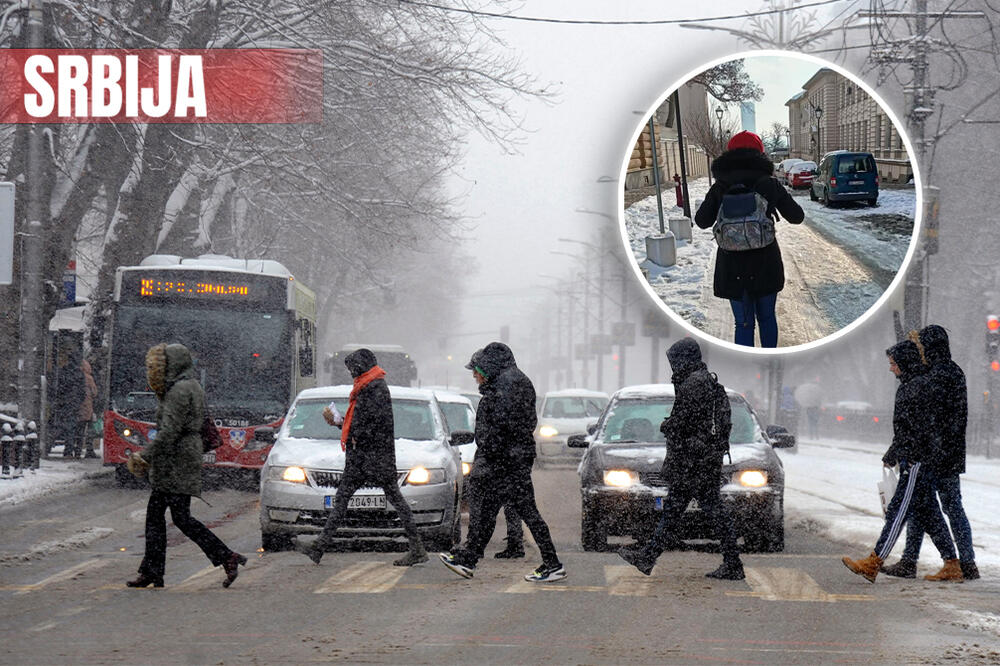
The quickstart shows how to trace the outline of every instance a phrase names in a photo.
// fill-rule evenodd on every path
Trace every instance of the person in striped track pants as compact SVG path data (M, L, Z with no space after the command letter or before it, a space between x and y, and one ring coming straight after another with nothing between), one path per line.
M896 490L886 509L884 526L872 552L866 558L855 560L843 556L842 561L848 569L874 583L882 564L894 546L908 518L912 517L930 536L944 560L956 559L955 547L935 496L936 463L941 459L940 439L934 419L934 393L917 345L908 339L891 347L886 351L890 369L900 381L895 397L893 417L893 440L882 460L887 468L899 464L900 474Z

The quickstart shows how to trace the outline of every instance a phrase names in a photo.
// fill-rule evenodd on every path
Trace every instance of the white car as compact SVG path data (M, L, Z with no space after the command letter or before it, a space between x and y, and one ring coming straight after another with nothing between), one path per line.
M265 552L291 548L293 536L320 533L332 506L338 483L344 471L345 455L340 446L340 429L328 425L322 417L323 408L333 401L341 413L346 413L351 385L306 389L297 396L284 420L261 472L260 515L262 545ZM429 549L448 550L460 537L460 500L462 489L461 459L457 446L471 442L471 433L450 437L439 404L432 391L390 385L395 432L395 452L399 486L413 513L414 519ZM380 488L363 487L351 498L345 520L337 533L337 537L399 537L405 534L395 511Z
M566 447L569 436L576 434L586 434L588 425L595 424L609 401L608 393L583 389L564 389L548 392L543 396L539 410L539 416L534 434L536 445L537 463L541 465L552 463L569 463L576 464L582 456L582 450Z
M785 179L787 183L792 189L809 188L814 178L814 172L817 168L816 163L811 161L801 161L790 166L786 173Z
M780 162L775 170L774 175L778 180L788 185L788 171L793 165L805 161L798 158L790 158Z
M444 415L449 435L460 431L475 432L475 410L471 402L467 397L447 390L435 389L434 393L440 408ZM471 470L477 448L475 441L455 447L460 451L461 456L463 476L467 478Z

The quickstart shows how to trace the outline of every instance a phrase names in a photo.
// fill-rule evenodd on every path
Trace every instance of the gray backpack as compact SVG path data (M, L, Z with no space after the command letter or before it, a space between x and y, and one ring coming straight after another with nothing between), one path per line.
M775 241L775 223L768 214L769 203L761 194L743 184L736 184L728 188L723 196L712 232L720 249L731 251L745 251L766 247Z

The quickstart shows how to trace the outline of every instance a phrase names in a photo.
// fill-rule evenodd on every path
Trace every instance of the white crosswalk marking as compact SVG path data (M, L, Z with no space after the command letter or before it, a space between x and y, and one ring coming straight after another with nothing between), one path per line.
M322 585L313 591L317 594L340 593L381 593L392 589L399 581L406 572L407 567L396 567L382 561L366 561L352 565L328 578Z
M604 572L609 594L617 596L648 596L653 590L655 581L639 572L631 565L604 565Z
M86 571L97 569L105 566L110 563L110 559L96 558L95 559L87 560L50 576L36 583L27 586L15 592L15 595L23 595L43 588L53 583L59 582L70 579Z
M210 565L193 574L177 585L169 587L168 590L172 592L179 592L190 591L193 589L204 589L221 585L222 575L215 581L208 581L206 577L214 572L222 572L221 568Z
M745 569L746 581L752 589L749 593L726 592L731 595L740 595L755 596L765 600L777 601L822 602L851 601L865 601L875 599L870 595L842 595L826 593L804 570L790 568L749 568Z

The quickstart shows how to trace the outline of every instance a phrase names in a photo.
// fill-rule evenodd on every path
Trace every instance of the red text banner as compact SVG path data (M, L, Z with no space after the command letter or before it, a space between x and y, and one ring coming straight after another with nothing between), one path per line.
M303 123L322 121L322 51L303 49L124 50L54 49L0 49L0 123L146 122L151 123Z

